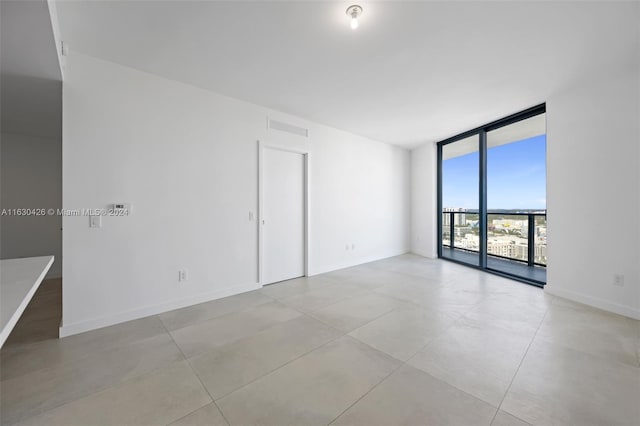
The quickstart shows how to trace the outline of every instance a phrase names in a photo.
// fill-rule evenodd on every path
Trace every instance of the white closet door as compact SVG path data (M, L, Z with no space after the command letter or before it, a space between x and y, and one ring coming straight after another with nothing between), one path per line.
M305 242L305 166L303 154L296 153L270 148L265 148L263 153L262 176L262 185L263 191L261 223L262 229L263 249L262 283L267 284L304 276Z

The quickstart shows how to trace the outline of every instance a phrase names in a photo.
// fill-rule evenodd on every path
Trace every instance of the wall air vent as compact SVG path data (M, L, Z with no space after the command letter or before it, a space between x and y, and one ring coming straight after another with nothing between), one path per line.
M269 129L277 130L286 132L290 133L307 138L308 136L308 129L300 127L294 125L279 121L269 119L268 122Z

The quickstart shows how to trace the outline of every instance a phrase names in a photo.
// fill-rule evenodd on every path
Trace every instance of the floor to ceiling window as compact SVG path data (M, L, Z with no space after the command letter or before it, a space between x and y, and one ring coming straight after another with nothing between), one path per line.
M447 256L453 258L459 258L475 266L480 266L480 247L478 223L479 199L478 189L479 181L479 136L475 134L453 143L442 146L442 196L444 201L442 215L442 223L441 232L443 249Z
M496 273L506 275L537 285L544 285L546 281L546 139L545 106L541 105L448 139L438 143L438 226L439 230L438 253L440 257Z

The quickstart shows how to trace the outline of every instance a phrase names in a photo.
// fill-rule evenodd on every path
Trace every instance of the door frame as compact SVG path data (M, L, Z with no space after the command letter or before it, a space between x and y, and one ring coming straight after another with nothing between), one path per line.
M303 242L304 252L303 256L304 262L304 276L308 276L309 268L309 200L309 158L310 154L307 149L294 148L282 145L271 143L266 143L258 140L258 213L257 217L258 233L258 278L257 282L260 287L264 287L263 278L263 267L264 263L263 248L263 222L264 178L264 150L270 149L299 154L303 156L303 185L304 189L303 200L304 204L303 209L303 214L304 228L303 232L304 244Z

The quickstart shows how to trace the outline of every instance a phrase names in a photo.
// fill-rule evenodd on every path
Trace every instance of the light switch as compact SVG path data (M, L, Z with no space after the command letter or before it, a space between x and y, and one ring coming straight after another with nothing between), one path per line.
M94 215L96 216L90 216L90 227L93 228L101 228L102 224L102 216L98 215Z

